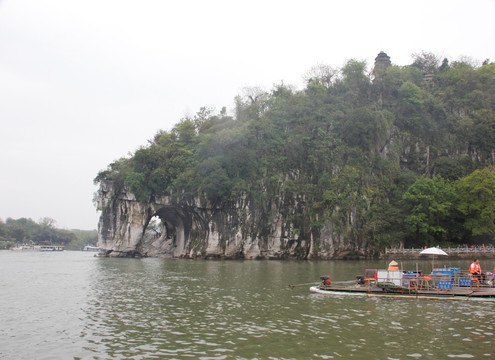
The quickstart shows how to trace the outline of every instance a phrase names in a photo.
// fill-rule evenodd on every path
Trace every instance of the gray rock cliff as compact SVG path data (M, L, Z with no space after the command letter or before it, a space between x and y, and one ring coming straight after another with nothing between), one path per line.
M224 204L220 207L194 198L187 199L170 196L153 196L151 201L145 204L138 202L132 193L125 190L117 191L110 181L101 181L97 196L97 204L101 214L98 229L98 245L109 256L147 256L160 257L250 259L303 259L320 258L325 259L340 258L350 254L368 255L367 245L349 235L348 229L355 220L355 216L349 216L349 224L343 224L338 228L327 220L316 229L303 222L293 220L307 217L308 208L303 199L292 199L290 205L283 196L275 203L267 204L264 208L245 198L239 199L236 203ZM147 226L154 217L160 218L161 229L160 236L150 239L145 236Z

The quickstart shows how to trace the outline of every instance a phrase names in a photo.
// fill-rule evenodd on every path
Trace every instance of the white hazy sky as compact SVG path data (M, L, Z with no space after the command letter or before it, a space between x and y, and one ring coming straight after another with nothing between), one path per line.
M412 64L412 54L426 51L454 60L466 55L476 60L495 59L494 34L495 0L336 1L326 0L295 1L265 0L240 1L230 0L135 1L115 0L0 0L0 219L27 217L37 221L43 217L52 217L60 228L96 229L99 215L91 202L94 191L93 178L110 163L143 145L160 129L169 130L186 115L194 115L202 106L232 109L234 97L246 86L257 86L269 90L281 81L300 90L304 73L319 62L339 68L349 59L366 60L370 66L380 50L386 51L395 65Z

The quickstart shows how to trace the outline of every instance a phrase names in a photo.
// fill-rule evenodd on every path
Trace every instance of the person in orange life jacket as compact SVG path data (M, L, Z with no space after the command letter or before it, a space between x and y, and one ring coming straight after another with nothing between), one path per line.
M479 259L475 259L475 261L471 264L469 268L469 272L475 277L477 277L480 281L484 281L484 275L482 272L481 267L479 261Z
M393 262L390 262L388 269L388 271L395 271L399 270L398 263L395 261L391 261Z
M320 278L322 281L321 285L323 286L327 285L331 285L331 280L330 276L321 276Z

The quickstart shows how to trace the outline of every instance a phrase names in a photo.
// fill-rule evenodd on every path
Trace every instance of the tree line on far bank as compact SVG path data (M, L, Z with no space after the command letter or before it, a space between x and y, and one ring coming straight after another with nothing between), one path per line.
M0 249L8 249L19 244L50 244L63 245L68 249L79 249L86 245L96 245L97 241L97 230L69 230L57 228L55 220L47 217L41 219L37 222L29 218L23 218L15 219L8 217L5 222L0 219Z

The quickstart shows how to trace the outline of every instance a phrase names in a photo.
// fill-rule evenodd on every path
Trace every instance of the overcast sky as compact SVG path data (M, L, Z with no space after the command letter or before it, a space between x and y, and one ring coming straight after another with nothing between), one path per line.
M54 218L57 227L71 229L96 229L99 215L93 205L94 177L111 162L146 144L159 129L169 130L185 116L195 114L201 106L232 109L234 97L245 87L256 86L269 90L281 81L298 89L302 88L302 77L314 64L323 63L339 68L349 59L365 60L371 66L379 51L386 51L395 65L412 64L412 54L426 51L454 60L466 55L474 60L495 59L494 34L495 0L340 1L322 0L309 1L269 0L236 1L202 0L162 1L90 0L0 0L0 219L27 217L37 221L44 217Z

